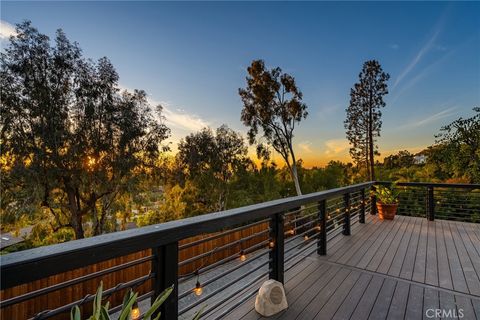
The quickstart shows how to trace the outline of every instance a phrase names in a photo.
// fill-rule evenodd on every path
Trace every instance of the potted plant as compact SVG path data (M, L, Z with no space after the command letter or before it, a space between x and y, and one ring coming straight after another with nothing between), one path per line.
M397 211L399 199L399 192L397 189L395 184L388 186L376 186L373 192L377 199L376 204L379 217L381 219L393 220Z

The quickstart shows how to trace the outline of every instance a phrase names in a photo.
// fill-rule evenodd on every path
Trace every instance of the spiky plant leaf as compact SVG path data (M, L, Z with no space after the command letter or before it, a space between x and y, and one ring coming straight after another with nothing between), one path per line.
M100 313L101 320L110 320L110 316L108 312L108 304L107 302L106 306L102 306L101 311L101 315Z
M78 306L74 306L71 310L70 320L71 319L72 320L81 320L81 314L80 310Z
M126 305L123 305L122 310L120 316L118 320L129 320L132 307L135 302L137 298L138 293L134 293L136 294L131 295L129 300L127 301Z
M103 281L101 281L96 293L94 300L93 309L93 313L92 318L95 319L100 319L101 308L101 304L103 292Z
M156 299L150 308L145 314L144 318L148 320L149 320L151 316L163 303L170 295L172 292L174 287L172 286L164 290Z
M202 314L204 309L205 309L207 305L205 305L193 316L195 317L191 320L199 320Z

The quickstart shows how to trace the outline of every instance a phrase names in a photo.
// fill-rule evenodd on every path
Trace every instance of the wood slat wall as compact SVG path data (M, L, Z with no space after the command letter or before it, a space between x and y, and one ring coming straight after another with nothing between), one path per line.
M44 310L51 310L83 298L88 294L94 294L101 280L105 290L114 287L120 283L124 283L149 274L151 269L151 262L146 262L74 285L1 309L0 318L6 320L27 319ZM83 276L101 270L109 268L151 255L151 250L146 250L70 271L4 290L0 291L0 299L3 300L37 290ZM214 249L268 229L268 221L226 235L179 251L179 262L183 261ZM232 255L238 254L241 250L252 246L268 239L268 232L250 239L226 249L219 251L179 268L179 275L191 273L201 266L206 266ZM122 291L112 295L109 299L111 306L120 305L126 290ZM151 291L151 281L147 281L135 290L141 294ZM215 233L192 237L181 241L180 245L196 241L215 234ZM91 302L81 309L84 315L91 311ZM51 319L69 319L69 313L64 313Z

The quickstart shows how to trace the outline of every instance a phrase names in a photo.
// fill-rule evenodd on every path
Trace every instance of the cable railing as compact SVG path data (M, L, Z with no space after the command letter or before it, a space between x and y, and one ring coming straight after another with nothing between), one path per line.
M204 317L220 319L253 296L265 279L274 279L283 283L285 272L313 253L326 255L328 242L340 236L348 236L357 229L354 225L365 223L365 215L376 214L376 202L370 191L376 182L358 184L259 204L80 240L8 254L1 257L1 319L59 319L67 317L72 306L78 305L87 313L96 288L102 279L106 294L112 306L110 313L118 312L121 307L121 298L126 290L133 289L139 292L139 305L147 304L166 288L174 285L174 291L160 309L163 319L188 319L201 308ZM414 183L397 183L400 192L400 204L398 214L426 217L430 219L446 219L479 222L480 202L480 185L457 185ZM389 182L378 182L385 186Z
M398 214L408 216L425 217L432 221L436 219L451 220L476 223L480 222L480 184L455 184L437 183L409 182L403 182L401 183L396 183L396 187L400 192L399 201ZM391 182L377 182L377 184L384 185L391 185Z

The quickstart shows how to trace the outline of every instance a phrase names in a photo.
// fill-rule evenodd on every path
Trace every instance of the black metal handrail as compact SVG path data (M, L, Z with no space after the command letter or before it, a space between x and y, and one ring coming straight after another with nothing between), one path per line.
M336 196L371 187L375 182L367 182L355 185L299 196L271 201L263 203L174 221L87 238L8 254L0 257L2 267L1 290L7 288L77 268L147 249L158 247L174 243L186 238L205 233L213 232L256 219L265 218L297 208L307 203L318 202Z
M322 210L322 205L334 198L338 207L338 199L344 199L342 210L334 216L341 221L334 224L338 230L344 222L343 233L349 234L350 223L349 206L350 194L364 192L372 186L375 182L368 182L295 197L276 200L240 208L129 230L43 247L13 253L1 256L1 290L5 289L104 261L148 249L152 250L152 267L154 296L173 284L175 288L172 297L178 298L179 265L178 261L179 251L191 245L178 246L181 240L194 236L220 231L227 234L226 228L239 230L240 225L250 226L270 222L267 231L270 239L253 246L259 249L267 244L269 248L268 269L267 276L283 283L285 263L291 261L311 246L303 248L286 259L284 245L286 220L291 218L290 223L296 224L307 219L297 215L316 209ZM318 240L309 245L323 246L320 253L326 250L326 235L328 231L326 227L327 221L322 224L318 217L319 212L315 212L307 218L317 220L322 230L310 235L311 224L308 219L301 227L306 229L301 234L308 234ZM178 316L178 299L170 298L162 306L162 314L170 320ZM39 295L54 290L48 287L22 295L22 301ZM48 312L43 312L41 317L52 315ZM56 313L66 308L51 311ZM195 257L186 262L200 259ZM205 239L215 239L215 235ZM233 243L224 247L233 247ZM231 256L222 260L231 260ZM200 243L204 240L196 240Z
M176 319L178 315L178 297L185 297L187 293L178 293L179 276L178 271L179 267L208 257L217 251L212 250L178 263L179 251L247 228L265 223L269 224L268 228L224 245L224 249L230 249L263 234L268 235L268 239L244 249L245 253L262 249L268 244L268 250L261 251L268 255L267 263L268 271L257 276L247 283L253 283L264 276L283 282L285 272L308 250L324 256L327 252L327 241L341 234L348 236L352 231L351 226L357 223L364 223L366 211L375 214L375 198L370 196L369 190L376 185L389 185L391 182L369 182L243 207L160 224L32 249L0 256L1 268L1 286L2 290L82 267L145 250L150 248L153 254L146 259L151 261L151 275L154 275L152 290L148 297L154 297L173 284L175 288L171 298L162 306L162 314L169 319ZM426 191L411 201L425 201L425 216L431 220L435 217L435 203L440 196L444 197L444 190L465 190L472 194L473 201L480 200L479 193L474 189L480 189L480 185L432 183L397 183L397 187L420 189ZM64 283L48 287L30 292L16 298L7 299L9 305L35 297L65 287ZM234 260L239 254L231 255L197 269L197 273L218 265ZM220 231L221 232L187 244L179 245L180 241L187 238ZM304 246L300 242L303 236L313 241ZM84 277L89 279L106 273L106 270ZM111 267L111 270L119 270L130 265ZM219 275L204 282L207 284L217 280ZM242 264L231 268L229 272L237 271ZM285 233L285 228L290 229L294 234L289 238L289 229ZM77 279L64 282L68 283L78 283ZM57 313L66 308L52 310ZM449 198L445 203L449 204L453 201ZM420 205L412 202L405 205ZM1 302L1 308L8 307ZM209 295L218 294L216 290ZM214 306L206 311L211 312ZM285 268L288 261L290 266ZM188 279L196 276L192 274Z

